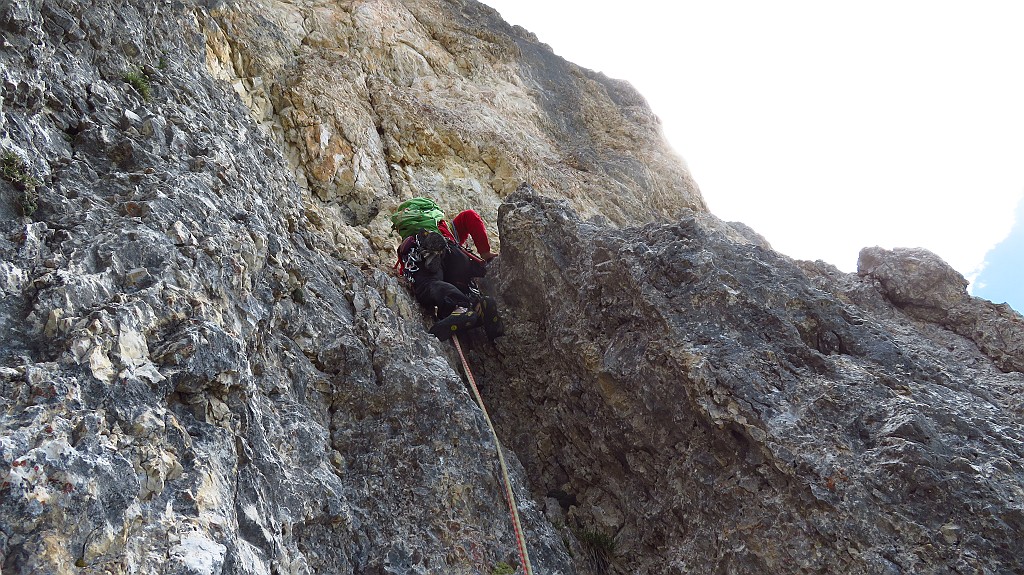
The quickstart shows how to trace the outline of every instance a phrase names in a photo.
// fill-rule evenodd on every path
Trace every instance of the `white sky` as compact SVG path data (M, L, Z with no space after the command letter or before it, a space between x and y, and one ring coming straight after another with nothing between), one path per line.
M1024 1L868 0L845 2L822 0L685 0L679 1L483 0L510 22L525 27L569 61L633 83L661 119L667 139L687 163L713 213L724 219L744 222L766 237L777 250L799 259L822 259L847 272L855 270L858 251L864 246L925 247L939 255L970 279L977 273L987 251L1010 232L1016 202L1024 193Z

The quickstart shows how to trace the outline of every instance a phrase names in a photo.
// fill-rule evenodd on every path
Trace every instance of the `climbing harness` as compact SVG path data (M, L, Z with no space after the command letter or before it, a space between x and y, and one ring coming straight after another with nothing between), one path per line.
M444 236L438 233L427 233L424 229L420 234L412 235L404 239L398 250L398 258L393 268L399 276L403 277L411 283L415 283L414 275L423 266L429 266L434 258L441 257L453 250Z
M417 234L405 238L397 250L397 258L393 268L399 277L404 278L411 283L415 283L414 274L424 265L429 265L430 260L434 257L440 257L455 250L462 253L472 262L479 264L486 264L485 260L465 247L458 245L457 240L450 244L446 242L443 246L435 246L431 250L421 241L425 235ZM436 236L444 237L442 233Z
M452 339L460 357L465 372L476 400L495 441L501 471L503 478L506 499L509 507L518 549L524 569L525 575L533 575L533 572L526 546L524 533L521 524L506 464L500 442L483 401L461 346L458 336L454 335Z

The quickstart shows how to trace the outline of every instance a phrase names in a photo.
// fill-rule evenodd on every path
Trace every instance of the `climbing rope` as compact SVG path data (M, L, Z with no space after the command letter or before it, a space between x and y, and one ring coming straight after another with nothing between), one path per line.
M461 346L457 335L453 335L452 340L457 350L475 398L482 412L495 441L501 471L503 478L506 500L509 506L512 521L518 549L522 563L524 567L525 575L533 575L533 572L526 546L524 534L518 512L508 472L501 445L482 398Z

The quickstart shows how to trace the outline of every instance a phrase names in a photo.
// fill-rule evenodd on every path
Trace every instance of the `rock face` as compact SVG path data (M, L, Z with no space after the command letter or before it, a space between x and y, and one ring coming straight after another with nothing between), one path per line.
M329 229L344 223L357 225L377 250L392 250L387 213L404 199L420 195L432 197L449 211L475 207L493 224L499 202L525 178L553 197L567 198L579 211L623 224L670 216L681 206L705 210L702 198L685 168L661 139L658 121L644 101L629 85L577 67L556 56L527 31L509 26L491 9L472 0L368 0L336 2L258 2L219 3L197 15L206 39L207 64L214 76L230 81L266 133L273 135L301 184L309 189ZM338 244L345 245L345 231L336 231Z
M998 367L1006 371L1024 372L1024 324L1020 320L1020 315L1004 304L997 304L968 295L966 289L968 282L957 272L935 255L923 249L900 249L888 251L875 247L862 250L858 263L858 274L876 282L876 288L890 301L914 319L939 325L974 342L982 352L994 361Z
M995 354L944 327L900 310L909 301L932 302L936 308L964 287L945 265L919 253L866 251L861 261L867 277L845 276L823 264L799 265L760 246L729 241L714 217L694 212L670 224L615 231L581 221L566 205L522 189L502 206L503 252L497 284L510 328L495 354L480 354L499 425L528 471L534 492L560 501L570 525L611 538L615 545L601 559L624 573L748 573L827 572L862 573L1016 572L1022 570L1020 533L1024 525L1021 491L1024 430L1020 426L1022 373L998 368L1023 357L1006 347ZM990 303L957 298L963 316L985 312ZM1011 312L1002 317L1006 331L1022 328L1024 319Z
M474 335L465 342L507 453L536 573L1021 572L1022 492L1021 316L965 294L961 277L926 252L866 250L858 275L777 255L746 226L725 224L709 214L684 166L661 141L656 118L630 86L573 66L481 4L468 0L233 2L23 0L0 2L0 145L5 159L0 199L0 567L7 573L319 574L502 573L519 561L496 466L494 441L462 382L452 350L424 333L430 320L392 273L387 211L407 197L428 194L449 210L477 207L504 246L488 277L505 310L508 335L494 346Z
M294 148L262 130L231 86L208 72L216 61L218 19L201 5L166 2L31 2L0 3L0 21L5 39L2 69L4 152L18 155L39 182L37 209L26 218L17 216L20 190L2 182L0 344L0 477L0 564L6 573L489 573L498 565L518 561L496 468L493 439L440 345L424 337L423 316L393 276L366 263L377 256L364 233L336 214L308 178L295 183ZM541 518L520 474L514 473L536 565L549 573L573 573L562 539ZM397 202L381 142L389 133L370 124L354 144L366 192ZM296 48L251 5L212 8L224 22L246 22L253 34L291 55ZM375 213L380 206L361 196L353 213ZM261 7L268 17L284 19L286 5ZM347 86L336 84L339 100L356 107L369 104L345 100Z

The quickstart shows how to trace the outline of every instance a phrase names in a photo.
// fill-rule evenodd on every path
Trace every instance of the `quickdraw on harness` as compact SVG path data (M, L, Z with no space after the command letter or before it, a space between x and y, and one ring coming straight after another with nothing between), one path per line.
M413 275L422 267L429 264L433 258L440 257L449 252L451 248L443 236L435 232L427 234L424 230L417 234L407 237L398 248L398 259L393 267L400 276L405 278L411 283L415 282Z
M457 336L453 336L452 340L457 350L472 391L495 441L496 448L503 479L505 495L509 508L518 550L523 567L525 575L534 575L526 546L524 531L523 531L502 448L496 432L488 413Z
M459 245L457 240L451 240L451 243L445 242L443 248L440 243L441 238L448 238L442 233L423 230L419 233L409 236L403 240L397 251L398 257L393 267L399 276L407 279L410 283L414 283L413 275L424 265L428 263L430 258L439 256L449 252L453 249L457 249L467 256L470 260L481 264L486 263L483 259L467 249Z

